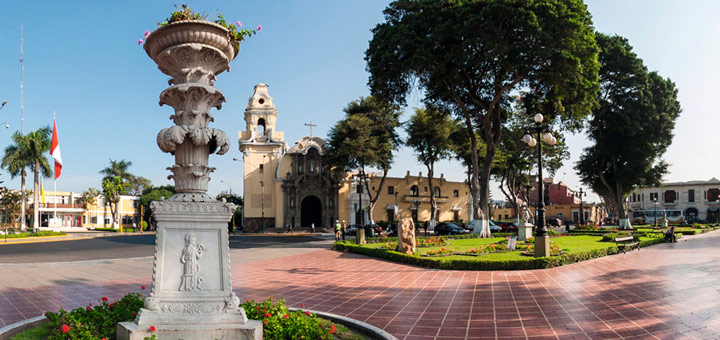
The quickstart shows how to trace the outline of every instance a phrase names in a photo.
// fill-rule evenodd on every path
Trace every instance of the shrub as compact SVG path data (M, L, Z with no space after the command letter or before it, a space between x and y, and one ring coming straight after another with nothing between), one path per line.
M300 310L290 311L285 305L283 300L278 300L275 302L271 297L270 299L260 302L256 302L253 300L248 300L240 306L244 308L249 319L259 320L263 322L264 340L297 339L333 339L334 326L325 324L321 324L315 314Z
M53 333L48 338L48 340L78 339L89 340L98 340L103 338L112 339L116 338L116 325L120 322L132 321L139 310L143 305L144 297L139 293L130 293L118 300L109 304L106 296L99 300L100 304L95 306L90 305L85 308L78 308L71 311L66 311L61 309L58 313L49 312L45 313Z

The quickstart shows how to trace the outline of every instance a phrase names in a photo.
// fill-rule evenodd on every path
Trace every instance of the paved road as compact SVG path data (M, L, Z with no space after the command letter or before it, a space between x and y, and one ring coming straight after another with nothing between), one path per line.
M141 235L104 237L90 239L61 241L26 244L16 244L0 245L0 263L37 263L119 259L150 256L154 255L155 234ZM230 236L230 249L271 248L292 248L301 243L306 247L315 248L329 248L329 242L315 242L313 241L325 240L329 241L333 237L317 235L275 236Z

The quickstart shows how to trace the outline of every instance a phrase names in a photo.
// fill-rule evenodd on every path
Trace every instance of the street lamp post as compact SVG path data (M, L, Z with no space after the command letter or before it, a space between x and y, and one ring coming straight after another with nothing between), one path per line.
M654 219L654 226L657 227L657 208L658 202L657 198L655 199L653 199L654 211L653 217Z
M583 192L583 190L581 187L578 195L580 199L580 208L579 215L580 213L579 219L580 225L584 225L585 223L583 208L583 195L584 197L587 193L588 192Z
M259 170L260 174L261 197L261 233L264 234L265 225L264 216L264 167L265 163L266 155L263 155L263 164L260 164Z
M549 238L545 218L545 208L542 171L542 141L546 142L550 145L555 145L557 141L550 131L548 126L542 124L544 117L539 113L534 116L535 125L531 127L526 128L526 132L522 140L533 148L537 143L538 151L537 159L538 169L538 197L537 224L534 253L534 257L545 257L550 256ZM537 135L537 140L532 135L533 133Z

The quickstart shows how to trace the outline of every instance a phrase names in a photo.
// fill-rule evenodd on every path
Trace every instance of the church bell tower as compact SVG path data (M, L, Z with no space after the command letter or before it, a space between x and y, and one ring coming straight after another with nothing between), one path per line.
M274 180L279 161L283 154L285 145L284 134L275 130L278 113L273 101L268 92L268 85L259 82L254 88L254 93L250 98L244 114L247 130L239 132L239 149L243 154L244 176L243 196L244 200L243 229L247 232L261 232L268 228L281 227L276 221L278 206L281 202L281 197L278 198L279 182L277 186Z

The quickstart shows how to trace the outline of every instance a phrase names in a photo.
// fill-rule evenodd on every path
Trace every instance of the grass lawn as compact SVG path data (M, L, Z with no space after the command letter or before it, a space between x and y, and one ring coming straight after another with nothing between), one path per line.
M9 339L11 340L32 340L47 339L52 333L52 331L50 323L45 323L37 327L29 329L18 334Z

